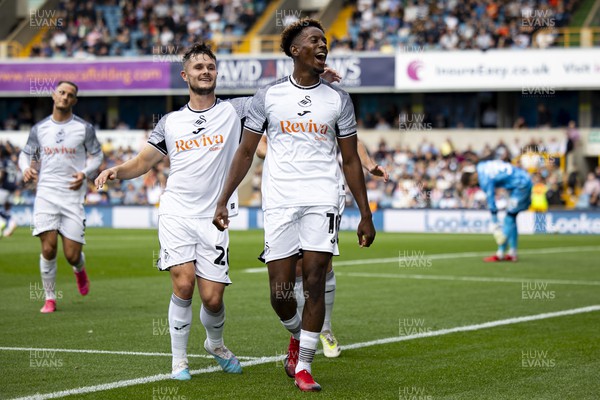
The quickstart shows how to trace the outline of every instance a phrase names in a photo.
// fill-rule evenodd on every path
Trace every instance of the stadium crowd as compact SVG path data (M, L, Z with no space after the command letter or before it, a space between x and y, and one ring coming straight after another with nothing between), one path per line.
M214 41L220 43L218 53L230 53L235 41L243 37L266 5L266 0L255 0L251 1L231 0L194 1L186 0L160 0L156 1L142 0L124 1L108 0L96 2L92 1L60 0L55 18L59 23L55 29L50 29L39 45L32 47L30 57L43 57L88 59L103 56L171 55L181 53L194 42Z
M473 168L477 160L494 158L513 161L527 170L534 176L535 190L543 194L549 207L565 205L563 193L565 186L569 194L580 192L577 207L581 208L596 207L600 205L600 166L585 177L567 176L560 170L560 157L569 152L569 145L554 139L544 141L540 139L521 144L517 138L513 143L506 143L501 139L494 145L488 143L478 152L471 147L456 149L451 140L447 139L438 147L424 139L415 149L400 145L392 146L382 140L376 148L370 149L373 159L388 170L391 179L387 183L366 173L368 195L372 208L429 208L440 209L459 208L482 209L486 208L485 195L479 188L465 190L461 189L460 178L462 172ZM169 170L169 161L165 159L144 176L123 183L119 181L111 182L106 191L97 191L93 184L88 181L87 205L156 205L165 186ZM104 159L101 170L123 163L134 156L136 152L132 147L115 147L110 140L102 144ZM10 198L13 204L32 205L35 193L35 185L24 185L19 178L19 186ZM251 180L252 194L241 203L250 206L260 206L260 190L262 167L259 163ZM0 143L1 165L5 168L10 161L14 163L20 149L8 143ZM503 204L506 196L500 191L498 195L499 205ZM349 207L353 207L353 199L348 192L347 201Z
M212 0L208 1L174 0L139 0L120 2L115 0L93 1L60 0L55 18L59 23L45 35L40 44L32 46L30 57L70 57L84 59L106 56L131 56L176 54L196 41L212 41L219 44L218 53L231 53L235 42L243 38L267 5L268 0ZM577 0L533 0L526 2L517 1L473 0L466 1L446 0L431 2L423 0L411 0L404 2L397 0L357 0L355 11L348 22L348 33L346 37L332 39L331 52L356 51L375 51L391 53L398 49L410 51L506 48L550 47L554 42L556 35L546 28L561 28L568 23ZM537 36L534 44L533 33L543 28L547 34Z
M356 9L348 23L348 37L332 39L331 49L338 52L347 51L377 51L387 53L392 53L399 49L409 52L433 50L451 50L505 48L549 47L554 43L555 35L548 28L561 28L568 23L577 1L545 0L520 1L476 0L463 1L449 0L434 1L412 0L405 2L397 0L357 0ZM533 42L533 33L541 29L545 29L544 34L536 36L536 43Z

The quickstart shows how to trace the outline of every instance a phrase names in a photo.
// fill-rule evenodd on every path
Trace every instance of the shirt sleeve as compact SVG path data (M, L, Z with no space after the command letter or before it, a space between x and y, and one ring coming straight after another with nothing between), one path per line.
M97 172L101 164L103 159L103 155L102 151L101 146L97 138L95 128L90 124L86 124L86 130L84 142L84 146L86 151L92 156L87 159L85 168L81 171L89 178L93 178Z
M254 96L249 106L244 125L244 128L261 135L266 130L268 122L267 121L265 106L266 88L260 88Z
M148 139L148 143L154 147L163 154L166 155L168 154L165 137L165 127L167 118L170 114L165 114L159 121Z
M102 151L101 146L97 138L95 128L90 124L86 124L86 130L84 142L84 146L86 150L89 154L94 155Z
M481 189L485 192L487 199L488 208L491 213L497 213L497 207L495 201L495 181L488 176L483 176L479 173L479 182Z
M357 125L355 117L354 108L352 101L349 94L344 91L340 91L341 101L341 109L340 116L336 124L336 136L340 138L349 137L357 134Z
M245 97L241 97L225 100L232 104L237 113L239 118L242 120L247 116L250 105L252 101L253 96L247 96Z
M37 125L34 125L31 129L25 147L21 151L31 158L36 156L39 154L40 148L39 142L38 138Z

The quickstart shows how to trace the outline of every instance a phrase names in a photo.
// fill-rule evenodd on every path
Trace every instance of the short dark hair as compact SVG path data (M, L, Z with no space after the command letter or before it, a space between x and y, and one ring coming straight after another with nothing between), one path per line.
M281 48L287 56L292 57L290 50L290 48L294 40L302 31L304 29L308 27L315 27L319 29L324 32L324 29L319 20L308 18L303 18L287 26L284 30L281 35Z
M461 176L461 183L464 189L470 186L470 181L473 174L473 172L463 172Z
M205 54L216 62L217 60L215 55L212 51L209 45L202 43L194 43L184 54L182 61L183 64L187 63L192 57L201 54Z
M70 81L62 80L60 81L59 81L56 87L57 88L62 84L64 83L73 86L75 89L75 96L77 96L79 88L78 87L75 83L74 83Z

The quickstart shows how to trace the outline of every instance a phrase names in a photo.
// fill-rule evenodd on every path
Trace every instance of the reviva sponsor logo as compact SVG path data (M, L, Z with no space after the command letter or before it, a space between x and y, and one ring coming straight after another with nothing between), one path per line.
M308 122L293 122L285 120L281 121L280 122L281 133L318 133L323 135L327 134L328 128L327 124L318 124L314 122L311 118Z
M203 135L199 137L194 139L184 140L176 140L175 143L176 148L176 152L185 151L200 148L213 146L224 143L224 137L220 134L216 134L211 136ZM219 150L220 148L211 147L210 150Z
M76 154L76 148L72 148L63 146L59 147L53 147L45 146L46 147L43 147L44 152L46 155L63 154Z

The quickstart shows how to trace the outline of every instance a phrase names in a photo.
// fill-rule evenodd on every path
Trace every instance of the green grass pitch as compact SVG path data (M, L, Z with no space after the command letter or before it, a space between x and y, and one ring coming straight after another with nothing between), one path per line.
M270 307L266 272L246 272L262 266L256 258L262 247L262 231L232 232L230 241L231 285L225 292L227 315L224 343L246 363L243 375L229 375L213 368L216 364L202 349L205 334L198 317L200 300L195 294L193 323L188 352L200 356L190 358L190 369L198 371L189 382L174 382L159 376L170 372L170 356L126 353L170 353L170 343L166 318L171 288L169 276L152 267L159 244L154 230L126 230L88 229L85 250L91 282L90 294L84 298L78 294L73 274L60 253L57 279L58 311L50 316L38 313L43 301L39 273L39 239L31 237L27 229L18 229L13 237L0 240L0 400L74 390L73 399L293 399L308 396L339 399L595 399L600 397L600 309L551 317L539 315L600 305L600 240L593 236L522 236L519 263L484 264L480 258L495 249L491 235L378 234L372 248L360 249L352 232L341 234L341 256L335 259L338 286L332 326L342 347L348 346L336 360L317 355L312 370L323 391L313 395L300 393L285 374L280 359L287 347L288 335ZM523 316L540 317L485 326L476 325ZM470 327L456 333L441 330L458 327ZM147 382L127 386L128 380ZM367 343L386 338L387 343Z

